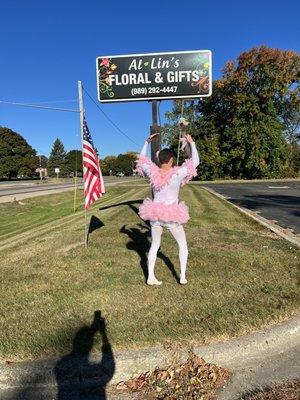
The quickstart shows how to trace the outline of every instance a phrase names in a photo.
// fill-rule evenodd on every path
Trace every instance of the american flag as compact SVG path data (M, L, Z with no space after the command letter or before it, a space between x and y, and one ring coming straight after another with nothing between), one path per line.
M85 208L89 209L91 204L101 197L105 193L105 189L102 175L97 154L87 125L85 117L84 116L83 125L83 166L84 176L83 174L84 183Z

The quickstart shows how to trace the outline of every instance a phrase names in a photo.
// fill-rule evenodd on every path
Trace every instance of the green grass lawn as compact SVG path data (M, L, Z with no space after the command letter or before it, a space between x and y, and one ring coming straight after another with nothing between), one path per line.
M1 288L0 317L1 321L0 340L0 358L19 359L56 356L70 352L75 333L83 326L91 322L95 310L100 310L106 319L109 338L114 350L157 344L207 342L239 335L287 318L297 312L300 302L297 280L300 253L294 247L239 213L231 206L202 189L199 185L188 185L183 189L181 198L190 206L191 219L186 226L187 239L189 244L188 285L182 286L177 283L179 268L176 244L166 230L164 234L156 268L156 275L164 284L160 287L150 287L145 284L146 254L150 245L150 229L136 214L140 201L150 194L149 188L141 181L109 188L108 193L94 205L88 214L92 219L89 237L89 249L84 249L84 213L81 208L74 215L72 192L23 200L21 204L0 204L0 230Z

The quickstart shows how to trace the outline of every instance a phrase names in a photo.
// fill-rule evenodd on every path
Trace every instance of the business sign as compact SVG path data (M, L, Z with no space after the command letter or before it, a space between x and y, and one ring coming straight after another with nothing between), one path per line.
M159 53L138 54L111 56L101 56L96 59L96 64L98 95L98 99L102 102L131 101L144 100L188 98L196 98L210 96L212 84L212 74L211 51L207 50L194 51Z

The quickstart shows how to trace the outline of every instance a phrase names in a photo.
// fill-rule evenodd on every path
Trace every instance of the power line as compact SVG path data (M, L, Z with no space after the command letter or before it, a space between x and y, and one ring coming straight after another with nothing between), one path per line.
M44 106L36 104L26 103L12 102L8 101L0 100L0 104L12 105L24 107L43 109L58 111L79 113L79 110L70 109L55 107ZM105 117L117 130L120 133L134 144L139 147L140 147L140 145L132 139L107 115L93 98L87 91L83 86L83 89L87 95ZM73 102L77 100L58 100L56 101L40 102L40 104L46 104L62 102Z
M24 103L13 102L5 101L0 100L0 104L3 104L12 105L25 107L36 108L52 110L58 111L71 112L79 113L79 110L69 109L54 107L43 106L34 104Z
M33 103L38 105L41 104L62 103L72 103L70 102L74 103L74 102L78 103L78 99L71 99L69 100L59 100L43 101L42 102L38 101L39 102L34 101Z
M96 106L100 111L113 126L124 136L133 143L140 148L140 145L130 138L125 132L120 129L118 125L113 122L111 118L107 115L93 98L86 90L83 86L84 93L85 92L90 99Z

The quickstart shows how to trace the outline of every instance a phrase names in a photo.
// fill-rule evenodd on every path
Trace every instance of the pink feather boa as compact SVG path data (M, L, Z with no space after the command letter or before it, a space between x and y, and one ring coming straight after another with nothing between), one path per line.
M145 177L142 165L148 165L150 169L150 180L151 184L154 189L159 190L170 183L172 176L177 173L180 167L176 166L165 172L163 171L154 163L146 156L140 155L136 162L136 167L135 171L140 175ZM187 167L187 171L188 171L187 175L183 180L181 186L183 186L190 180L194 177L197 176L197 172L195 168L191 159L187 159L182 165Z
M183 180L181 186L185 185L186 183L192 179L192 178L197 176L197 171L193 163L192 159L186 159L182 166L186 166L187 168L187 175Z
M144 220L156 221L171 222L176 222L180 224L185 224L189 219L189 213L187 205L183 202L170 204L166 204L158 202L154 202L150 199L146 198L142 204L139 209L139 216Z
M143 155L139 155L138 159L135 161L136 163L135 173L136 171L140 176L145 177L145 175L142 166L143 164L146 165L150 166L152 163L152 161L147 157Z
M173 175L177 173L179 167L174 167L169 170L165 172L163 171L154 163L147 157L142 155L140 155L136 162L137 163L136 167L136 171L139 175L144 176L145 176L144 172L143 171L142 165L148 165L150 169L150 173L149 176L152 187L156 189L156 190L160 190L163 187L169 184L171 179Z

